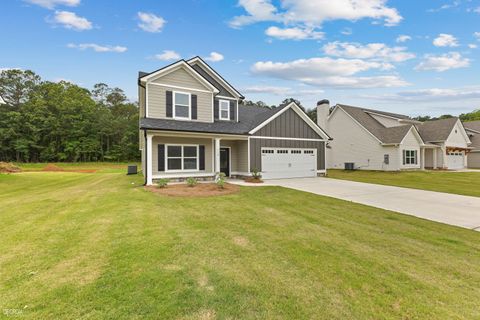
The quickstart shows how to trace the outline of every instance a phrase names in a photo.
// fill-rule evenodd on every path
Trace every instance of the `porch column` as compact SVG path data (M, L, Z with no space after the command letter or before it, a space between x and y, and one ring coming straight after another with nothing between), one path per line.
M433 148L432 151L433 149L432 153L433 151L433 169L437 169L437 148Z
M152 167L153 169L153 162L152 164L153 159L152 154L152 140L153 136L151 134L147 134L147 146L146 144L147 152L146 162L147 164L147 170L146 174L147 178L147 185L152 185L153 183L153 176L152 178L153 172Z
M220 171L220 138L215 138L215 144L214 148L215 156L215 173L219 173Z
M423 148L425 147L421 148L421 160L420 158L421 164L421 170L425 170L425 148Z

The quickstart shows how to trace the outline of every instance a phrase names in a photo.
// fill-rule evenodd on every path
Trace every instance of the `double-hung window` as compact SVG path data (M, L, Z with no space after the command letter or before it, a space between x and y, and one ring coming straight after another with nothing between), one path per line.
M219 116L220 120L230 120L230 104L228 100L219 100Z
M415 165L418 163L417 160L417 150L403 150L403 164L406 165Z
M190 119L191 117L191 100L190 95L189 93L175 92L174 93L174 97L173 102L174 108L174 118L183 119Z
M167 145L166 152L166 167L167 171L194 171L198 170L199 166L199 149L197 145Z

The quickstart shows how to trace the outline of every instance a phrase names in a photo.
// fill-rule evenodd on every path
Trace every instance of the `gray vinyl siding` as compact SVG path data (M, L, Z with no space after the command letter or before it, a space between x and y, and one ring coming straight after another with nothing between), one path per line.
M199 171L197 172L204 173L213 173L214 170L213 165L213 148L212 139L204 138L192 138L174 137L154 136L152 142L152 171L154 176L159 174L166 175L170 174L174 176L182 173L174 173L158 172L158 144L182 144L205 145L205 170Z
M278 137L303 138L310 139L322 139L322 137L315 132L296 112L291 109L289 109L270 122L265 126L259 130L254 134L255 136Z
M218 82L206 71L199 65L197 64L193 64L192 67L194 69L201 75L206 79L215 87L219 90L219 91L218 95L226 97L232 97L233 99L233 95L223 86Z
M317 170L325 170L325 142L321 141L311 141L289 140L267 139L260 139L250 138L250 170L256 169L262 172L261 163L261 147L282 148L317 148Z
M209 93L175 88L166 86L154 85L148 85L148 117L153 118L166 119L166 91L177 91L186 92L197 95L197 120L192 120L190 121L208 122L212 122L213 114L213 108L212 104L213 100L213 93Z
M471 168L480 169L480 151L475 151L477 152L472 152L467 155L467 162L468 168Z

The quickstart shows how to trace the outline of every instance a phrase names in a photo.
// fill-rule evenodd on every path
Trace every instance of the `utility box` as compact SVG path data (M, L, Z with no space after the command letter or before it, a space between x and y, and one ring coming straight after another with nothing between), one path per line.
M355 168L354 163L350 162L346 162L345 164L344 162L344 166L345 170L355 170Z
M138 173L137 169L137 165L128 165L127 174L128 175L133 175Z

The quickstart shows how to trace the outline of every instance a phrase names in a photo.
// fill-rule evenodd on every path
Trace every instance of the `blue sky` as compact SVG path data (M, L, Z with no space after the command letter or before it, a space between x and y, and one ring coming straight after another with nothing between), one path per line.
M90 88L99 81L123 88L130 99L136 100L136 79L138 71L153 71L180 58L188 58L198 55L204 58L249 100L261 100L276 105L286 97L296 97L307 108L313 108L317 100L326 98L332 102L357 105L413 115L425 114L438 115L446 113L457 114L480 108L480 0L393 1L373 0L257 0L223 1L203 0L183 1L13 0L1 2L0 34L2 41L0 52L0 69L17 68L34 70L45 79L55 81L62 79Z

